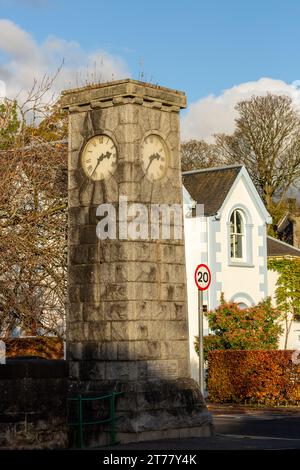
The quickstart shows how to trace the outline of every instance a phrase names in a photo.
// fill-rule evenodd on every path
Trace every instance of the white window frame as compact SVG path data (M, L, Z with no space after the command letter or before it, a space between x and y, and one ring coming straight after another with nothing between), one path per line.
M239 209L234 209L230 216L230 241L229 239L230 245L230 257L231 261L242 261L246 259L246 255L245 250L246 250L245 235L245 220L242 211ZM237 249L238 237L241 241L241 248L242 256L237 256ZM241 231L239 232L237 228L237 214L239 215L241 222ZM233 224L234 229L232 232L232 218L234 219ZM233 246L233 251L232 249Z

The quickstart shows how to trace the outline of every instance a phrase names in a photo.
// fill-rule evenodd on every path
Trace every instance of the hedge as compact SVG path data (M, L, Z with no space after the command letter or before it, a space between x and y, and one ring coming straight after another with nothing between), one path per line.
M56 337L48 337L42 336L44 337L20 338L2 338L6 346L6 357L36 356L48 359L63 359L63 344L62 340Z
M267 405L300 405L300 364L293 363L292 358L293 351L285 350L217 350L208 352L208 399L213 402L218 403L243 403Z

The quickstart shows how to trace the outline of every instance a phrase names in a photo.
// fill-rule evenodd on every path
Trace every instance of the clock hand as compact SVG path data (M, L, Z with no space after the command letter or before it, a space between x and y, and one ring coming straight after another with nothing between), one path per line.
M107 151L106 154L102 154L100 158L101 158L101 161L105 159L105 158L109 159L112 154L112 153Z
M95 172L101 161L100 158L102 157L98 157L96 166L95 167L93 171L90 176L91 178Z
M102 161L106 158L109 159L112 154L111 153L107 151L106 154L102 154L98 157L96 166L95 167L93 171L90 176L92 177L98 167L101 162Z
M151 155L150 155L149 159L149 163L145 171L147 172L150 166L154 160L158 160L160 159L160 155L159 153L155 153Z

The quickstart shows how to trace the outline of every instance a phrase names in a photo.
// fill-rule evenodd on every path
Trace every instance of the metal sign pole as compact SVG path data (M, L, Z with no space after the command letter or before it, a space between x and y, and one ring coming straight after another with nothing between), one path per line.
M199 313L198 322L198 326L199 348L199 384L202 395L204 395L204 360L203 339L203 291L199 289L198 290L198 309Z
M206 264L202 263L196 267L194 275L195 283L198 289L198 320L199 356L199 387L203 396L204 396L204 346L203 315L203 291L208 289L211 283L212 276L209 268Z

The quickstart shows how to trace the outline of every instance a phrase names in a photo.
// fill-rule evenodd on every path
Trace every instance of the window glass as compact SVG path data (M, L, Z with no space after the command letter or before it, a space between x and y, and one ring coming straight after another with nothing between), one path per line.
M241 214L237 209L231 214L230 223L230 244L231 258L239 258L239 259L243 258L243 238L244 234L243 219Z

